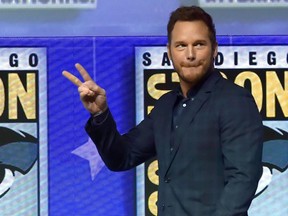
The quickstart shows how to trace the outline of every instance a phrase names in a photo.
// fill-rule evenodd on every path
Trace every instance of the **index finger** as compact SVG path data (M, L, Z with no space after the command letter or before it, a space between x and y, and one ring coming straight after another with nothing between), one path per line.
M92 79L89 74L81 64L77 63L76 62L75 66L77 70L78 70L82 77L85 81L88 81L92 80Z
M64 71L62 72L63 76L64 76L69 80L75 85L78 87L83 83L75 76L69 72L68 71Z

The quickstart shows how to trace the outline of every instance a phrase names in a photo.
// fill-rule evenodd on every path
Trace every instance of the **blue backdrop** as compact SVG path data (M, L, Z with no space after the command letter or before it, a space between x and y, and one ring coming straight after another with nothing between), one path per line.
M80 77L73 65L78 62L82 64L96 81L100 85L107 90L109 106L116 120L120 132L124 132L135 125L136 112L135 107L135 46L166 46L166 37L53 37L48 38L0 38L0 47L45 47L47 51L47 79L48 155L48 199L49 215L56 216L70 215L75 216L103 215L108 216L131 216L136 214L136 187L135 170L117 173L109 171L99 159L97 155L91 155L86 151L95 151L85 132L84 127L89 115L84 109L79 99L77 88L62 76L62 71L67 70ZM242 45L252 44L256 45L287 45L288 38L284 36L250 36L222 36L218 38L219 44L224 46L233 44ZM287 170L288 150L287 157L283 159ZM283 198L287 202L287 196ZM42 199L38 197L38 203ZM285 189L287 195L287 186Z

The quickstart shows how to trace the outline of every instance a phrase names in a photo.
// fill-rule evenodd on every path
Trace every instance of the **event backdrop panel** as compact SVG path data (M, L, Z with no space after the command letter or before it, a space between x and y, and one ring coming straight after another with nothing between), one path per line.
M56 38L0 38L0 134L0 201L1 215L8 216L44 215L61 216L66 215L85 216L104 215L111 216L155 215L157 198L157 161L153 159L135 170L114 173L108 170L103 163L94 145L85 132L84 127L89 115L82 106L76 87L61 75L62 71L67 70L80 77L74 66L77 62L81 63L98 83L107 90L109 106L117 122L119 131L123 133L140 121L151 109L156 98L172 88L178 81L167 57L165 37L72 37ZM219 53L215 63L227 78L247 88L253 93L262 116L266 134L263 156L263 168L265 175L250 209L250 215L284 215L288 213L287 204L287 164L288 158L287 137L288 125L287 121L288 111L287 36L219 36ZM154 82L149 82L153 76L157 78Z

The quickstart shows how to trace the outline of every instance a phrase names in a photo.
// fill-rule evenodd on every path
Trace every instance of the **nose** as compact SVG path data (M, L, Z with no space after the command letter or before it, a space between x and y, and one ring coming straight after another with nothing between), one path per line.
M189 45L187 48L187 53L186 57L187 55L187 60L191 60L189 61L195 60L195 53L192 45L191 48Z

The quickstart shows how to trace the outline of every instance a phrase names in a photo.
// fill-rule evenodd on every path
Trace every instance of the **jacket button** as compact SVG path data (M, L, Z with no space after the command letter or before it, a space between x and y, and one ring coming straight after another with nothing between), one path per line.
M166 184L167 183L168 183L172 180L169 178L167 178L164 180Z

